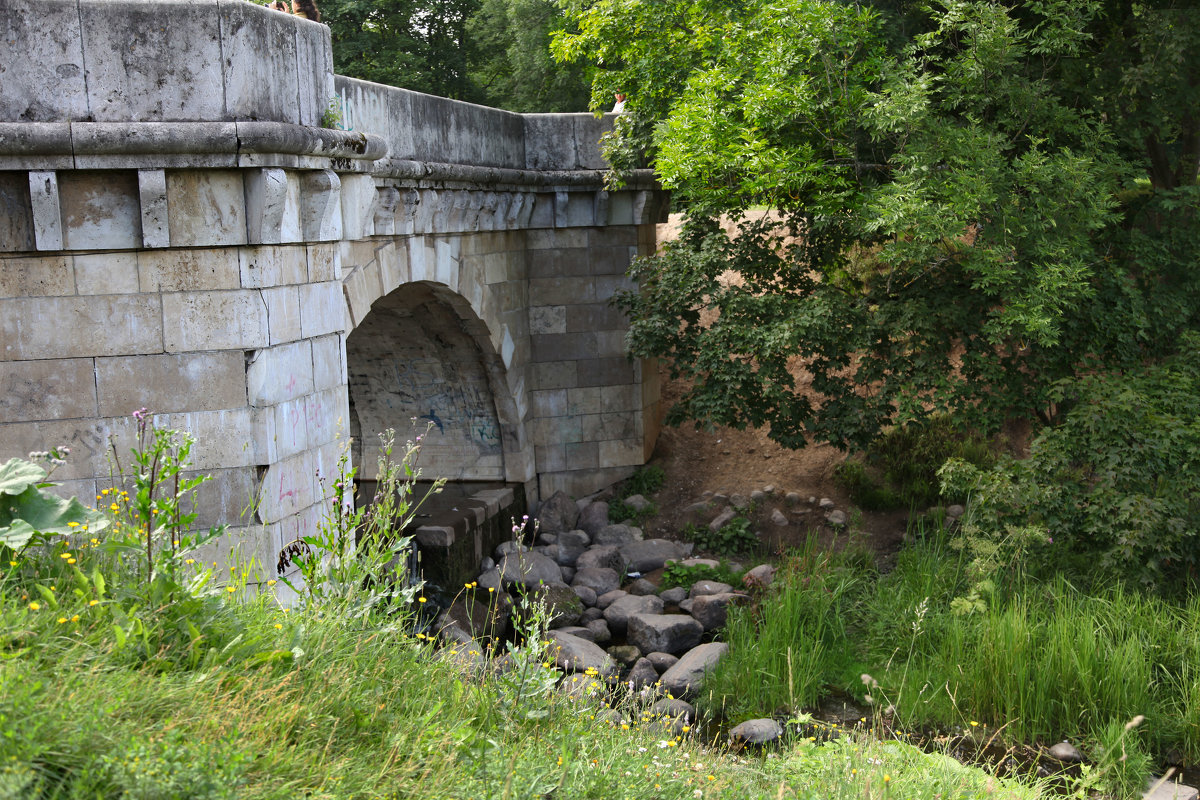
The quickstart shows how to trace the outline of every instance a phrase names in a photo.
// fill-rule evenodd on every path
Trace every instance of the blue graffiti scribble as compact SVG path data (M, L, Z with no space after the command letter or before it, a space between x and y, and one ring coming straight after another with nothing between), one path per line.
M435 409L431 408L428 415L421 415L417 419L431 421L439 430L444 437L444 428L443 423L436 413Z

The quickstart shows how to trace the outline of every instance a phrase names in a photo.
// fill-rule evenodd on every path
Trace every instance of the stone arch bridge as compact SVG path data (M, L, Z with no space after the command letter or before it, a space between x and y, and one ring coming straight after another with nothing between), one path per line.
M598 139L611 121L586 115L520 115L336 76L327 27L238 0L0 0L0 382L0 460L65 443L74 451L57 475L66 492L88 498L107 483L109 440L126 452L134 435L133 409L150 408L158 424L193 432L196 469L214 476L201 490L201 521L232 525L222 547L271 565L280 546L315 526L332 493L328 485L346 437L354 436L353 460L371 477L377 432L389 427L410 436L412 418L431 426L419 464L427 475L494 486L472 496L480 521L524 493L530 503L559 489L582 495L626 475L649 457L660 408L655 370L623 356L626 321L608 304L634 255L652 253L665 199L645 174L619 192L605 192ZM422 532L429 544L452 544L456 529L432 525ZM487 546L475 537L463 556L475 560Z

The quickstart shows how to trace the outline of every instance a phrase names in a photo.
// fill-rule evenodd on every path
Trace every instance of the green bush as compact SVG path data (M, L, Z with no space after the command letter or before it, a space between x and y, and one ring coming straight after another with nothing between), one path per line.
M623 482L620 492L621 499L634 495L639 495L647 496L660 490L665 480L665 471L657 465L648 465L636 469L632 475Z
M1032 442L1030 457L1022 462L1006 459L991 469L982 469L960 460L950 460L940 473L947 492L971 495L964 530L967 542L982 552L981 562L1014 563L1046 571L1064 569L1078 579L1126 579L1160 591L1182 591L1195 584L1200 528L1200 337L1186 337L1180 356L1126 375L1095 375L1060 386L1062 404L1068 407L1059 426L1042 431Z
M659 585L660 591L677 587L689 588L698 581L711 581L725 583L735 587L740 585L744 570L734 570L725 561L721 561L716 568L701 564L685 566L679 562L669 562L663 570Z
M695 543L698 548L720 556L733 556L755 552L761 546L758 538L752 529L750 520L744 517L736 516L715 532L706 526L687 525L683 533L685 538Z
M955 458L982 468L990 467L996 462L995 445L976 434L963 429L949 416L940 415L892 428L875 441L862 459L849 459L835 469L834 480L846 490L855 504L867 510L880 511L910 508L925 508L938 502L941 491L937 475L938 470L948 459ZM963 496L953 495L947 499L961 501Z

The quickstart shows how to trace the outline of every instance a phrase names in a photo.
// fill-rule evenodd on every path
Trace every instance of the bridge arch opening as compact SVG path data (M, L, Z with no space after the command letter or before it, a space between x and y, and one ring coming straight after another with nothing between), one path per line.
M353 457L362 479L374 480L379 452L379 433L391 427L402 441L411 430L423 436L418 464L425 478L445 478L449 481L505 481L505 455L517 440L515 407L508 395L502 362L493 345L486 325L462 297L439 285L420 282L407 284L376 301L361 323L346 338L351 437L354 441Z
M393 428L398 442L421 435L421 449L415 466L422 471L414 496L422 502L408 532L414 534L422 556L422 572L436 583L457 581L477 567L482 556L510 534L511 516L519 516L526 509L523 484L506 482L506 462L521 463L521 422L507 383L503 362L493 346L489 331L466 299L440 284L417 282L404 285L375 302L360 324L347 336L346 349L352 457L358 468L359 500L373 498L380 454L380 433ZM448 484L440 495L425 497L430 480L445 478Z

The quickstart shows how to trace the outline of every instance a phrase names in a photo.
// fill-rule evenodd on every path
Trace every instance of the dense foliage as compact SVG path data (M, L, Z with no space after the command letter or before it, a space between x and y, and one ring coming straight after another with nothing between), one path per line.
M674 374L692 381L670 420L769 427L771 438L797 448L813 437L845 447L865 447L888 425L948 411L987 430L1014 414L1053 417L1053 384L1067 376L1138 364L1172 351L1182 332L1200 326L1200 193L1196 185L1200 148L1200 29L1191 10L1172 0L983 0L727 3L716 0L599 0L577 10L578 33L556 37L557 55L596 64L593 102L598 108L614 90L629 93L628 113L607 148L618 172L648 161L689 213L682 237L660 257L642 260L631 270L640 288L620 301L634 321L629 340L634 355L665 357ZM717 223L722 214L737 219L754 210L732 233Z
M336 72L352 77L520 112L565 112L586 110L589 96L587 67L555 63L550 54L551 33L568 24L556 0L320 0L321 21L330 27ZM252 0L265 5L269 0Z
M1068 407L1059 426L1045 430L1034 439L1029 458L1022 461L1004 460L992 470L981 470L960 461L950 461L941 472L949 489L972 497L965 528L979 557L998 568L1016 566L1024 570L1068 569L1078 579L1124 579L1170 593L1196 586L1200 531L1200 337L1188 336L1178 357L1126 376L1093 375L1059 388Z

